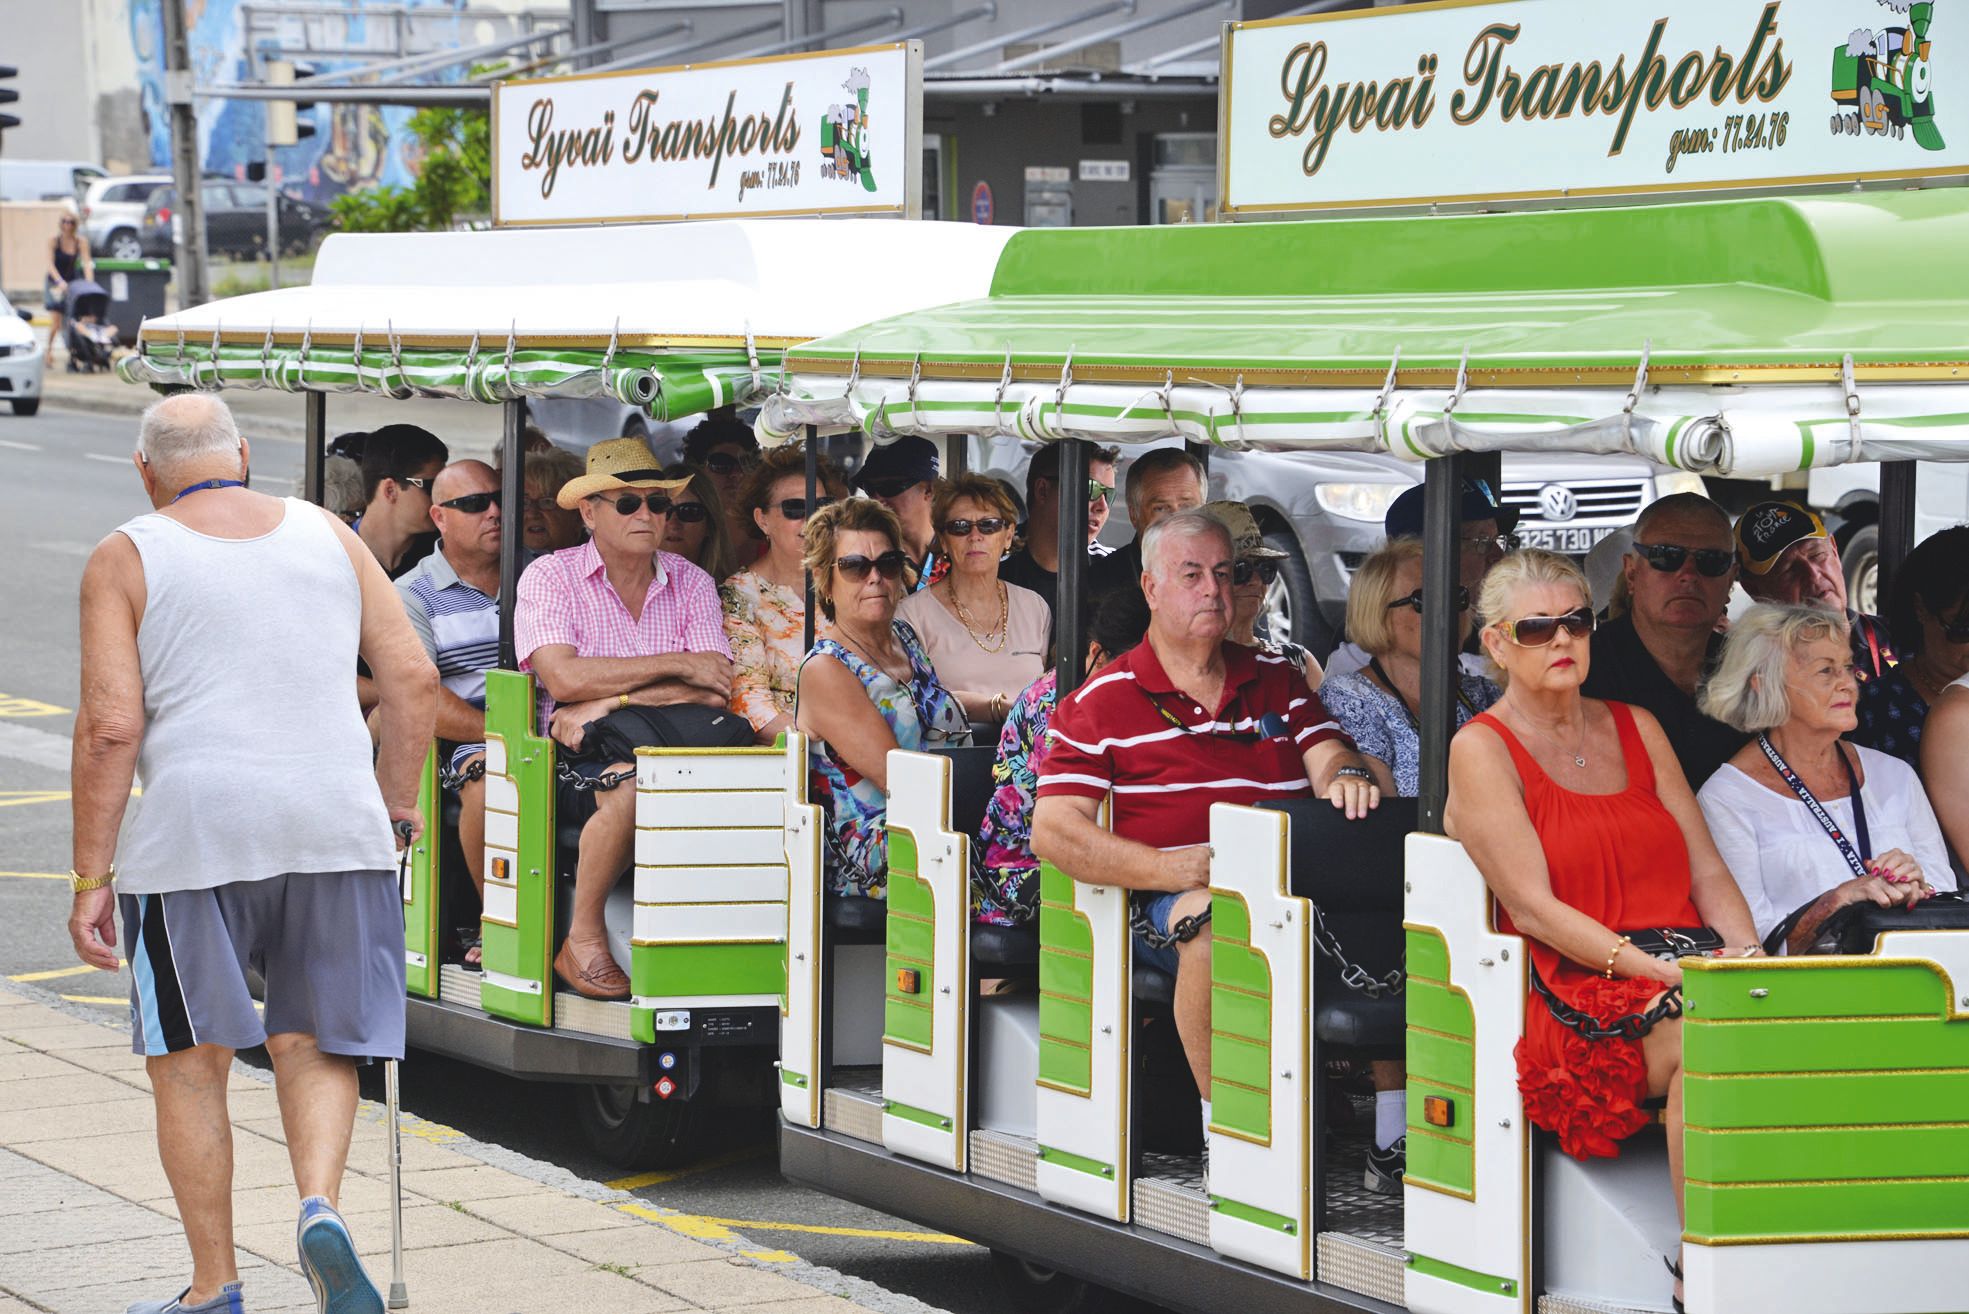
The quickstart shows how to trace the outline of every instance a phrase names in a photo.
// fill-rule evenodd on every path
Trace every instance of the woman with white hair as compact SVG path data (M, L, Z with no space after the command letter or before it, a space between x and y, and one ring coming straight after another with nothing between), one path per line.
M1761 604L1746 611L1729 630L1718 665L1698 695L1704 713L1756 738L1715 773L1698 794L1709 828L1749 904L1759 937L1768 937L1797 912L1778 949L1796 953L1810 947L1826 919L1844 906L1868 900L1883 907L1910 905L1955 884L1936 816L1912 767L1890 754L1840 741L1857 726L1858 689L1844 617L1814 607Z

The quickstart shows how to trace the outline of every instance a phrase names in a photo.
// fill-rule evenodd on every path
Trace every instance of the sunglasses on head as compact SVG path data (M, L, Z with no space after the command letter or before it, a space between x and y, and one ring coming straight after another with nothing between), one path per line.
M1539 647L1551 643L1561 627L1574 638L1584 638L1592 633L1596 625L1595 616L1590 606L1584 606L1560 616L1528 616L1515 621L1500 622L1499 628L1507 639L1521 647Z
M662 492L651 492L646 494L627 492L605 500L623 517L633 516L645 504L652 516L663 516L671 513L675 506L668 495Z
M680 523L693 524L705 522L708 518L709 511L705 504L698 502L672 502L669 508L671 515Z
M1406 607L1411 608L1420 616L1423 609L1423 590L1418 588L1407 595L1396 599L1386 605L1389 610ZM1470 604L1470 595L1467 586L1458 586L1455 596L1456 607L1459 612L1468 608Z
M804 498L789 498L781 500L777 505L781 515L788 520L804 520L810 515L808 500ZM830 497L817 497L812 504L812 511L817 512L837 500Z
M1233 582L1235 586L1246 586L1256 577L1269 586L1277 579L1279 572L1279 561L1273 558L1248 558L1237 560L1233 566Z
M892 549L872 559L860 554L850 555L837 558L835 565L842 575L850 581L859 582L865 580L871 570L877 571L883 578L892 580L900 577L907 563L906 555L898 549Z
M706 455L701 463L707 471L715 475L726 476L737 473L753 464L753 458L734 455L726 452L713 452Z
M1692 552L1698 573L1708 578L1718 578L1727 573L1737 558L1732 549L1709 548L1691 549L1680 545L1666 544L1644 544L1636 542L1632 549L1654 569L1666 573L1679 571Z
M948 521L941 527L941 532L948 536L961 539L970 537L974 532L987 536L996 535L1010 526L1012 522L997 516L975 519L956 519Z
M482 514L492 507L502 505L502 492L495 490L468 494L439 503L441 507L475 515Z

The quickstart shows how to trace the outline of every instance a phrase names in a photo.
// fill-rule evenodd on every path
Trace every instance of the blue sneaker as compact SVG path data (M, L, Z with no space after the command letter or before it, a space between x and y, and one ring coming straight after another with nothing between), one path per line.
M315 1293L319 1314L386 1314L383 1297L362 1266L344 1220L325 1198L317 1196L303 1199L297 1231L297 1248L301 1270Z
M219 1294L211 1300L194 1305L182 1304L183 1298L188 1293L189 1288L169 1300L136 1302L127 1307L126 1314L243 1314L242 1282L235 1281L224 1285Z

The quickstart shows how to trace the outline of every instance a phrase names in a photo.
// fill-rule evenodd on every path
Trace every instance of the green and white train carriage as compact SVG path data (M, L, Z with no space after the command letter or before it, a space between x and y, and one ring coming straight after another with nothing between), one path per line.
M265 388L306 394L306 493L318 501L331 393L461 399L504 406L504 505L520 505L525 400L613 396L662 422L761 399L773 388L783 348L875 317L983 292L1010 229L852 219L713 222L595 228L330 237L308 285L232 298L148 322L122 376L162 390ZM619 887L608 911L614 951L633 979L628 1003L593 1002L558 986L552 972L576 834L555 824L555 744L535 732L533 679L514 660L510 607L503 619L501 669L488 673L483 972L440 961L454 901L472 897L444 819L435 752L425 767L426 836L415 848L404 892L409 1044L529 1080L576 1084L583 1121L599 1152L636 1165L692 1152L685 1132L692 1110L745 1098L767 1104L784 990L785 888L781 801L804 773L804 747L646 751L638 758L634 880ZM502 595L511 599L521 564L519 515L505 516Z
M1087 444L1156 442L1390 453L1425 464L1429 668L1422 797L1350 826L1321 804L1213 809L1213 1112L1207 1194L1195 1162L1147 1152L1144 1131L1159 1096L1193 1108L1187 1075L1163 1082L1144 1072L1145 1018L1169 988L1132 963L1124 894L1044 870L1036 936L971 925L970 841L979 820L964 753L891 755L889 908L822 895L818 814L796 781L788 810L789 976L782 1058L782 1168L790 1177L992 1246L1024 1309L1078 1309L1092 1283L1189 1311L1411 1310L1437 1314L1667 1310L1671 1284L1660 1259L1684 1244L1689 1310L1907 1313L1964 1309L1969 1246L1969 932L1889 931L1869 955L1686 963L1687 1220L1678 1227L1659 1129L1636 1136L1619 1159L1576 1164L1525 1123L1512 1059L1528 1006L1525 944L1497 931L1487 887L1459 844L1443 836L1458 486L1506 452L1635 453L1699 474L1763 480L1842 462L1883 461L1885 569L1908 550L1916 465L1969 458L1969 197L1956 189L1807 200L1749 200L1648 208L1161 229L1027 231L1008 243L986 297L878 321L788 351L788 384L761 411L766 435L859 428L871 437L997 435L1061 442L1064 486L1084 474ZM1408 1062L1408 1171L1400 1204L1359 1193L1357 1146L1328 1129L1319 1077L1329 1056L1403 1052ZM1067 563L1059 609L1063 689L1078 683L1077 564ZM1406 962L1401 994L1347 989L1325 951L1337 944L1365 977ZM980 977L1024 977L1034 989L981 998ZM1060 541L1077 542L1085 506L1066 498ZM1915 277L1881 278L1914 252Z

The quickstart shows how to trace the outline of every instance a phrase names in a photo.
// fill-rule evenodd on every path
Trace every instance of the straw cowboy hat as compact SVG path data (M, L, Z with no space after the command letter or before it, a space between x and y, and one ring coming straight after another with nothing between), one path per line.
M665 479L661 477L660 463L646 443L636 438L620 438L597 443L588 451L585 474L570 481L558 492L557 501L561 509L574 510L585 497L624 488L653 489L674 493L688 485L689 478Z

